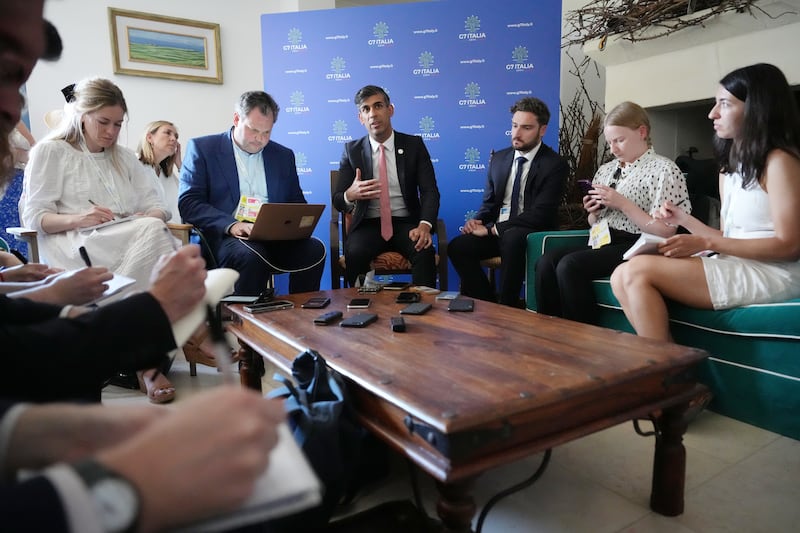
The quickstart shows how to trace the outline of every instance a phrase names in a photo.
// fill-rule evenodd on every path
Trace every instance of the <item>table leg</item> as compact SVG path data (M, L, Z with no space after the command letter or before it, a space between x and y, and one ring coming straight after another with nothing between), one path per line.
M665 409L655 421L657 432L654 459L650 506L653 511L666 516L676 516L682 514L684 510L684 497L686 454L682 439L688 425L683 415L688 405L684 404Z
M261 378L264 373L264 364L262 356L247 345L241 341L239 341L240 346L238 354L239 358L239 366L240 382L242 386L262 392Z
M456 483L437 483L439 494L439 500L437 504L437 512L442 524L442 533L463 533L472 532L471 522L476 512L476 507L472 492L476 476Z

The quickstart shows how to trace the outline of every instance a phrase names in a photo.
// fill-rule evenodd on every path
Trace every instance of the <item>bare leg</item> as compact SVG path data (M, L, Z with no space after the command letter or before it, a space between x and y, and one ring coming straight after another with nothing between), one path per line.
M611 280L613 292L622 305L626 317L640 336L667 341L671 341L666 303L667 298L693 307L710 309L712 307L702 262L699 258L670 258L654 255L652 256L639 256L619 266L612 275Z

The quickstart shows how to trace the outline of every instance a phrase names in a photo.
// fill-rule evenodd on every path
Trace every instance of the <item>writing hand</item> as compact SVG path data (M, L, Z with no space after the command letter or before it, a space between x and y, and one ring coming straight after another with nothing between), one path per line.
M154 269L151 284L149 291L159 302L168 318L173 323L187 314L201 301L205 294L205 281L206 277L205 262L201 255L199 245L186 245L175 252L162 256Z
M93 205L89 210L81 214L77 215L77 218L75 228L80 228L89 227L114 220L115 216L113 212L108 208L101 206Z
M669 201L665 201L659 209L654 213L653 217L667 224L673 225L677 226L683 224L688 217L687 213L680 208L675 204Z

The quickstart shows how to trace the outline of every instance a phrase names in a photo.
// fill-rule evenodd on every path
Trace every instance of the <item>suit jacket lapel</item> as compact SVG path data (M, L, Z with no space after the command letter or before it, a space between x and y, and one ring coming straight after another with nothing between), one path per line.
M238 205L240 197L240 192L238 170L232 144L232 129L226 134L220 136L220 144L218 152L217 164L219 168L217 170L217 175L223 178L227 186L230 198L234 205ZM219 179L212 172L211 179Z
M361 169L362 176L361 179L366 180L372 179L373 175L372 154L371 144L368 135L364 140L362 147L363 166Z
M514 155L515 153L513 149L502 155L502 159L498 163L497 169L498 167L500 174L497 178L497 185L495 193L501 203L503 200L509 177L513 165Z
M394 143L396 169L399 183L403 197L405 197L406 182L405 179L406 155L405 137L395 131L395 145Z

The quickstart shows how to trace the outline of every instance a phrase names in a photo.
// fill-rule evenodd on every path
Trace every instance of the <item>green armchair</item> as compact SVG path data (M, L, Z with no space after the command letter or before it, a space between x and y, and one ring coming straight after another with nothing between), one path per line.
M718 311L696 309L674 303L669 306L672 333L676 342L706 350L710 355L700 370L700 380L709 386L714 394L710 409L722 414L800 440L800 319L800 298L772 304L752 305ZM545 251L556 247L586 244L588 237L588 230L531 233L527 238L526 308L536 312L535 276L536 262ZM593 285L599 308L600 325L612 329L633 332L612 292L609 278L595 280Z

